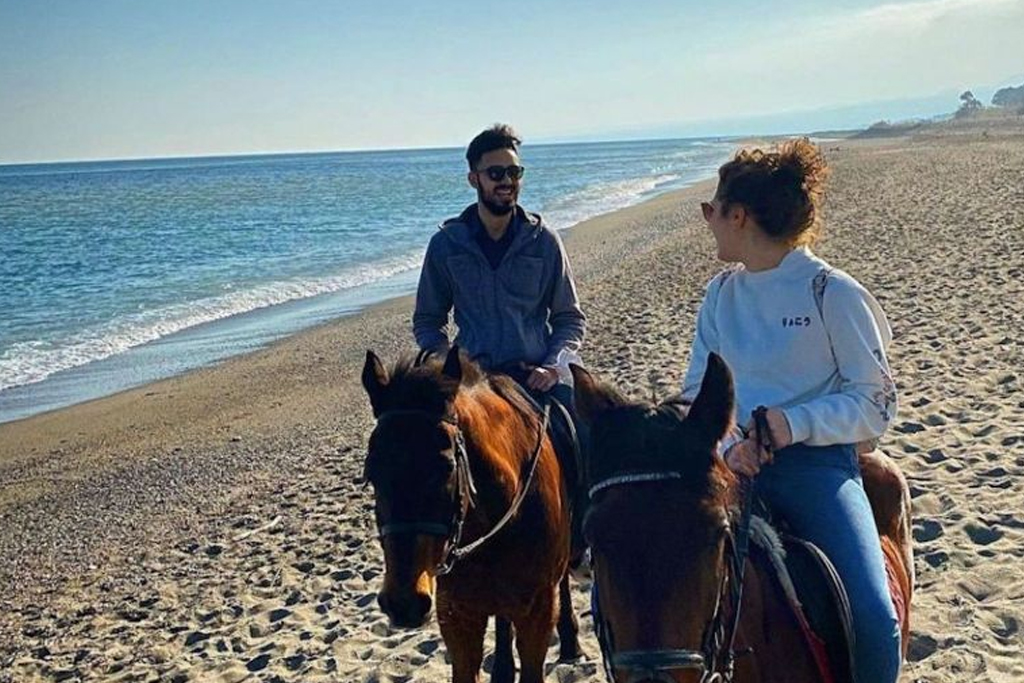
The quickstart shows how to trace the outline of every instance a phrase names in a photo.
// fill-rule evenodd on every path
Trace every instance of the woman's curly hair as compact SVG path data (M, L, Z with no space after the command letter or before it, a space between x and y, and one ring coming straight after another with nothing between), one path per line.
M719 183L716 196L721 202L724 213L734 204L739 204L752 213L759 226L771 237L788 243L793 246L812 245L819 239L822 231L822 205L826 183L830 170L819 148L804 137L784 142L776 150L766 152L760 149L742 150L719 169Z

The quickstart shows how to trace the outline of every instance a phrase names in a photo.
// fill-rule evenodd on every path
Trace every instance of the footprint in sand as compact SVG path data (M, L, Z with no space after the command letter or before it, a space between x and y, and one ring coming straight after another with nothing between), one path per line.
M919 423L913 422L904 422L894 428L895 431L905 434L913 434L925 431L925 427Z
M287 668L293 671L296 671L301 668L307 659L306 655L302 653L299 653L295 655L284 659L285 664Z
M915 520L913 524L913 537L916 542L921 543L926 543L936 539L943 535L943 529L939 522L932 520L925 519L923 520Z
M274 623L282 620L291 615L291 611L283 608L279 608L274 610L270 612L268 616L270 623Z
M256 672L265 669L269 663L270 659L270 655L268 653L264 653L248 661L245 667L251 672Z
M998 466L988 470L980 473L980 476L987 477L1004 477L1008 475L1007 471L1004 467Z
M944 551L936 551L924 555L922 559L931 567L936 569L947 563L949 559L949 554Z
M187 636L185 640L185 646L190 647L203 642L210 638L210 634L200 631L194 631Z
M1009 614L996 614L1001 623L999 625L991 627L991 631L1001 640L1005 642L1013 639L1020 631L1020 624L1017 618Z
M988 545L1002 538L1004 532L1000 529L977 523L970 522L965 525L965 530L967 534L974 543L978 545Z
M988 581L977 576L971 576L957 583L958 588L979 602L983 602L1000 591L995 585Z
M908 647L907 656L908 661L915 662L922 661L936 652L938 648L938 641L929 635L911 632L910 643Z
M933 448L920 457L928 464L935 464L941 462L946 461L948 458L941 448Z

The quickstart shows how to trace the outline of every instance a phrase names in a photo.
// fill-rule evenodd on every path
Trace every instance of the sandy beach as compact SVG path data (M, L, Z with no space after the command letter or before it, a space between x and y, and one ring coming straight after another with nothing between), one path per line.
M372 519L370 491L358 481L372 417L358 378L367 347L388 361L412 347L408 297L283 340L265 350L180 377L0 427L0 681L334 681L368 683L434 683L449 680L449 667L435 622L420 631L392 631L375 602L383 565ZM900 415L881 446L898 461L912 485L917 578L910 650L902 681L1008 683L1024 680L1024 216L1024 129L1019 122L1002 126L928 130L911 138L822 142L834 170L827 206L825 239L817 252L871 288L886 310L896 334L890 356L900 391ZM590 326L584 357L589 368L634 394L666 396L675 390L686 366L695 314L706 282L720 267L697 205L714 187L705 183L575 226L566 237ZM573 664L556 664L557 648L548 655L549 680L561 683L604 681L589 616L581 619L585 659ZM587 585L576 584L574 598L578 614L588 610Z

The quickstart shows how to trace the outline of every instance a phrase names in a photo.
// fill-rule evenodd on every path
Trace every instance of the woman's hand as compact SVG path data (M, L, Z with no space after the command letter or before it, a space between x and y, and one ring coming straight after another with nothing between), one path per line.
M761 466L767 459L766 453L753 438L749 437L732 445L725 454L725 462L732 471L750 478L755 477L760 470Z
M771 440L772 450L780 450L792 444L792 433L788 421L781 409L775 408L771 408L766 411L765 416ZM754 420L751 418L746 427L746 432L752 438L756 438L756 428Z
M787 419L782 411L776 408L771 408L765 414L766 419L772 440L772 446L773 450L780 450L792 444L792 433Z

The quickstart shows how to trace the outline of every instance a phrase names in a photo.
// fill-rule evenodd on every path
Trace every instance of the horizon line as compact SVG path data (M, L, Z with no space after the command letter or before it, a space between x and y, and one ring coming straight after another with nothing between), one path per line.
M128 157L111 157L54 159L31 161L0 161L0 169L22 166L70 165L96 163L119 163L188 160L238 159L244 158L342 154L366 154L370 153L457 150L462 150L465 146L443 145L427 145L423 146L304 150L253 151ZM804 135L812 136L819 132L840 133L855 133L865 129L861 127L828 129L820 131L795 131L783 133L762 133L722 134L687 136L667 136L605 137L597 136L580 139L560 138L542 138L541 142L523 143L522 147L537 147L567 145L603 144L622 142L649 142L683 140L732 140L752 137L771 138Z

